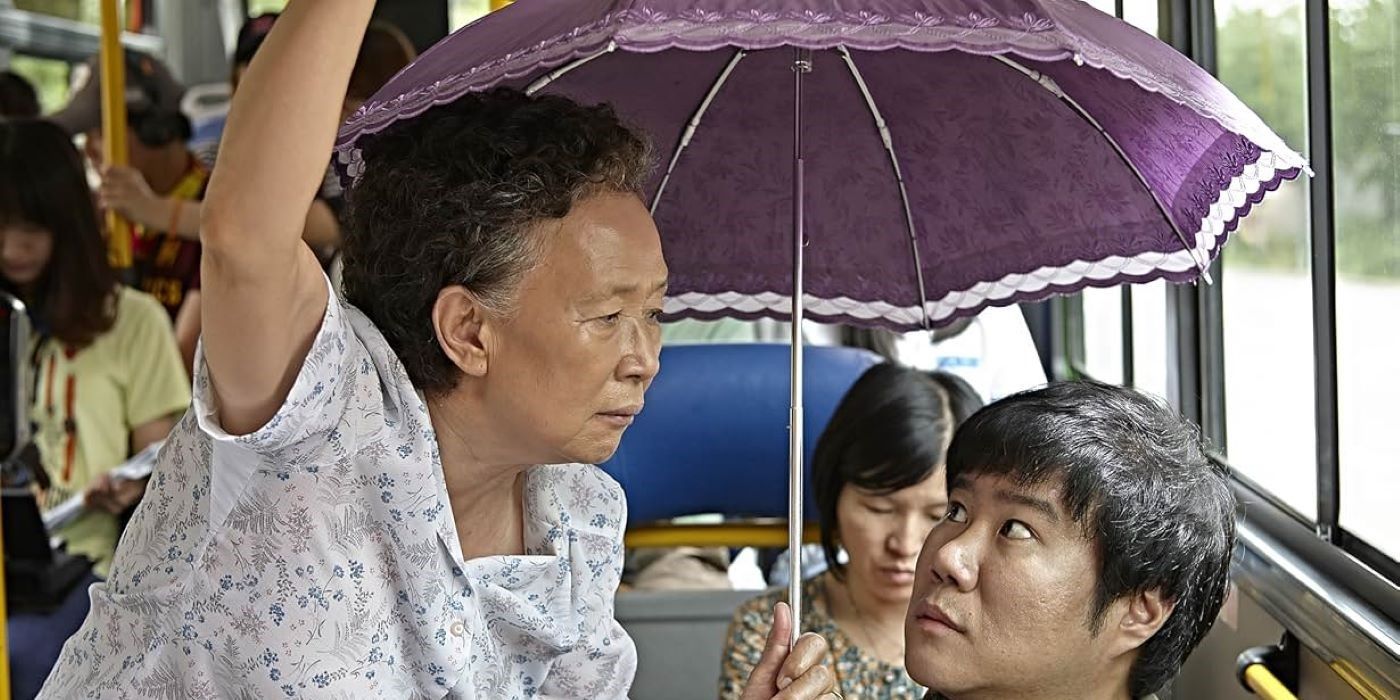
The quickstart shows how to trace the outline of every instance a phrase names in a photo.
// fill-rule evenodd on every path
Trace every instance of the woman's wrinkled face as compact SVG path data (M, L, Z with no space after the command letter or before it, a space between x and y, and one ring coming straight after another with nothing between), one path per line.
M668 275L657 230L646 207L635 195L607 193L587 197L574 206L568 216L538 233L546 238L540 263L523 278L513 314L498 324L487 348L489 366L485 376L486 405L500 412L499 419L535 460L589 463L605 462L616 450L623 433L642 408L645 392L659 369L660 335L659 321Z
M13 222L0 226L0 271L9 283L20 288L31 286L41 278L53 254L53 238L50 232L24 222Z
M922 544L929 533L942 517L947 507L945 472L941 465L920 483L888 494L877 494L852 485L845 486L838 497L837 516L840 543L849 557L845 580L858 598L886 603L907 604L913 589L916 561Z

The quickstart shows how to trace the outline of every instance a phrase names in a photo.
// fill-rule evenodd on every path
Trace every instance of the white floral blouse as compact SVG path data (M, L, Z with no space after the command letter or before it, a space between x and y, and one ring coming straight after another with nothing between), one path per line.
M69 640L40 697L48 698L437 698L624 697L635 673L635 646L613 617L613 598L621 571L625 501L618 485L594 466L541 466L528 471L524 492L526 555L463 559L426 407L382 335L362 313L332 296L320 329L286 403L264 429L236 438L220 429L202 356L197 361L194 407L166 441L144 500L121 539L108 582L92 586L92 610L80 630Z

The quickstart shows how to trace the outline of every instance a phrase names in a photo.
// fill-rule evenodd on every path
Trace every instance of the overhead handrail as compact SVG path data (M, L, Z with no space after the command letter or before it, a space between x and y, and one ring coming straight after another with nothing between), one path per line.
M1296 694L1271 670L1271 664L1280 668L1283 673L1296 681L1296 667L1295 658L1286 635L1285 640L1279 645L1262 646L1248 649L1241 653L1237 659L1237 678L1246 689L1265 700L1297 700Z

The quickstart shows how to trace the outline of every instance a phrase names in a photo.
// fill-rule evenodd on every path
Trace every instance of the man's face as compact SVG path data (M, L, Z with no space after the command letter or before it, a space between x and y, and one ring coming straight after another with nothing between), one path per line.
M635 195L599 194L580 201L564 219L537 233L547 238L540 264L523 278L513 314L495 324L487 350L490 364L483 381L485 404L498 411L498 422L530 453L524 456L533 462L602 462L614 454L623 433L643 404L643 395L659 369L660 333L659 321L668 275L657 230L645 206Z
M150 182L160 167L158 150L147 146L138 139L134 130L128 126L127 135L128 164L138 171ZM104 142L102 129L93 129L85 132L84 153L94 168L100 172L105 165Z
M1068 697L1109 671L1109 634L1091 634L1089 626L1099 565L1093 543L1063 508L1059 484L1020 487L1002 477L980 476L950 484L948 516L931 531L920 554L906 626L906 667L913 680L955 698L975 693L1025 698L1046 693Z

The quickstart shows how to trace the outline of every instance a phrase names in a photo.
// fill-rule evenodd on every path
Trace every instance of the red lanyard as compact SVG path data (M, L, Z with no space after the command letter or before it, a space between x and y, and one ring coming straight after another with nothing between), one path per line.
M66 373L64 397L64 414L63 429L65 434L64 459L62 471L62 483L67 484L71 482L72 472L76 454L76 437L77 427L75 419L76 391L76 379L70 367ZM51 420L54 415L54 390L57 352L49 355L49 361L46 373L45 400L45 410ZM72 347L65 346L63 352L65 358L70 364L77 353Z

